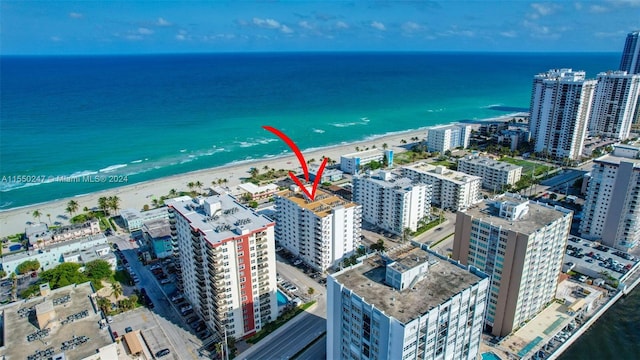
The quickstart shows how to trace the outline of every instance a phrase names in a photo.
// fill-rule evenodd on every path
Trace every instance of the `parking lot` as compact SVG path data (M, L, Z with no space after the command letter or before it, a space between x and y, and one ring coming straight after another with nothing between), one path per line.
M587 277L594 278L601 278L605 275L619 281L635 266L638 266L638 260L634 256L578 237L570 236L564 259L565 269L567 271L571 270ZM583 278L583 282L587 280Z

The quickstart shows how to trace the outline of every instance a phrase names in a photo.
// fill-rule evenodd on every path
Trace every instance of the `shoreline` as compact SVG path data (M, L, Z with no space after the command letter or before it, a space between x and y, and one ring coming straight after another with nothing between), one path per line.
M42 215L39 221L50 225L55 223L68 224L70 216L65 212L68 201L73 200L78 202L79 214L85 206L89 208L97 207L98 198L104 196L118 196L120 200L120 209L129 208L141 209L145 205L152 206L152 200L168 194L172 188L178 191L190 191L186 185L190 182L201 181L203 185L202 189L212 186L212 181L223 178L229 181L224 185L232 189L241 183L243 178L248 178L250 168L255 167L262 171L264 166L277 169L283 169L297 171L301 168L296 157L293 153L266 158L237 161L218 166L160 178L85 194L81 194L40 203L27 205L0 211L0 233L2 237L24 232L29 222L39 222L31 214L37 209ZM401 140L405 139L409 144L412 137L424 138L427 128L421 128L396 132L392 134L373 136L367 139L313 149L304 150L306 159L315 159L317 164L322 156L328 157L339 163L340 155L356 152L355 147L375 147L382 148L382 143L387 143L388 147L398 153L407 150L402 147ZM51 222L47 215L51 214Z
M233 161L229 163L209 168L191 171L186 173L167 176L85 194L81 194L29 205L0 210L0 233L2 237L24 232L25 228L29 223L38 221L32 214L37 209L42 215L39 220L50 225L57 223L62 225L67 224L70 217L65 211L68 201L73 200L78 203L79 214L84 207L92 208L97 206L98 198L104 196L118 196L120 200L120 209L131 208L142 209L144 205L152 206L152 200L168 194L170 190L188 191L188 182L202 181L203 188L210 188L212 181L223 178L229 181L224 185L232 189L242 183L242 179L249 177L249 168L256 167L261 171L265 165L271 168L297 171L301 168L294 154L288 153L265 158ZM388 147L398 153L406 151L401 142L404 138L410 144L409 138L418 136L422 140L430 128L451 125L478 125L483 122L504 120L522 114L520 113L509 113L497 117L458 121L447 124L440 124L368 136L365 139L303 150L307 159L315 159L318 164L322 156L329 157L338 163L341 155L354 153L356 146L365 148L375 146L382 149L382 143L387 143Z

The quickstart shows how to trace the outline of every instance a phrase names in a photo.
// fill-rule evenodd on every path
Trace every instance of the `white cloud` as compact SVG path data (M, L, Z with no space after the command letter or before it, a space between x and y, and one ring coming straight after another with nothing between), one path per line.
M383 23L376 21L374 21L369 25L373 28L381 31L385 31L386 29L385 25Z
M135 41L143 40L143 37L141 35L137 35L131 34L125 36L125 39Z
M640 0L608 0L608 1L616 6L623 7L640 7Z
M138 29L138 33L142 35L150 35L154 33L154 31L150 29L142 27L141 27L139 28Z
M541 16L545 16L553 14L558 7L558 5L554 4L550 4L532 3L530 6Z
M560 38L560 32L568 30L568 28L562 28L553 30L547 26L544 26L532 21L524 20L522 24L524 28L528 29L531 37L538 38L552 39L556 39Z
M612 38L619 39L624 37L627 33L627 31L619 30L620 31L608 32L596 32L595 31L594 36L598 38Z
M254 25L256 25L260 27L267 28L276 29L281 27L280 23L277 21L273 19L267 18L269 19L253 18L252 20Z
M69 15L70 18L74 18L76 19L83 18L83 14L75 12L70 12Z
M301 21L298 23L298 27L299 26L302 28L310 30L314 28L315 27L308 22L306 21Z
M591 5L589 8L589 12L594 13L604 13L609 11L609 9L607 7L599 5Z
M349 25L345 22L341 21L337 21L335 25L336 28L339 29L348 29L349 27Z
M186 40L186 36L183 34L177 34L175 37L177 40L182 41Z
M51 36L50 39L54 42L58 42L62 40L60 37L56 36Z
M509 31L500 32L500 35L504 37L510 38L514 38L517 37L517 33L515 31L511 30Z
M421 25L417 23L409 21L402 24L402 30L405 32L415 32L424 29L424 26Z
M283 25L280 27L280 31L286 34L290 34L294 32L292 29L285 25Z
M161 17L159 17L156 22L156 25L159 26L171 26L174 25L170 22Z

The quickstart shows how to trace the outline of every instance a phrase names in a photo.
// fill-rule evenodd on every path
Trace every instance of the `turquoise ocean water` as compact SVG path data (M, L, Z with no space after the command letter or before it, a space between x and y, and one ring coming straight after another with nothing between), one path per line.
M46 182L52 177L87 175L126 175L129 184L231 163L273 157L288 152L285 144L260 127L265 124L277 127L294 139L303 150L369 138L399 131L470 119L489 118L528 108L532 75L550 68L567 67L586 70L593 78L597 72L616 68L619 54L484 54L450 53L328 53L288 54L241 54L66 57L0 57L0 179L0 210L8 209L96 191L123 184ZM42 176L45 181L27 184L10 181L12 176ZM492 104L508 108L501 111L492 109Z

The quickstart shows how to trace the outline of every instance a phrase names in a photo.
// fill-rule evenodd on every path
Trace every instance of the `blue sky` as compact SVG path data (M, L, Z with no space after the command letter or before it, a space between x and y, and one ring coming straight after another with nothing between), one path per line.
M534 2L517 0L509 1L202 1L8 1L0 2L0 54L101 54L272 51L550 51L621 51L627 33L640 28L640 0L576 1Z

